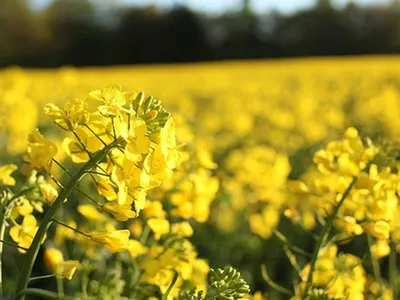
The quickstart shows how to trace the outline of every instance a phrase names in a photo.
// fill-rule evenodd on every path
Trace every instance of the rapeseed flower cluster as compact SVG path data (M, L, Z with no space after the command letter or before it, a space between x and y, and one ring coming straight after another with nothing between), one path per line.
M290 181L290 189L298 194L301 200L310 203L309 207L315 210L317 216L328 216L341 200L345 198L340 207L334 222L335 226L340 232L340 237L353 236L360 235L364 233L370 234L379 242L374 248L380 245L381 250L390 237L393 230L392 223L394 226L398 204L397 191L400 177L397 169L380 161L380 155L384 155L381 149L373 145L370 140L363 141L355 128L348 128L344 139L330 142L325 149L317 151L314 156L314 161L317 166L319 174L313 175L310 183L306 184L302 181Z
M152 286L154 295L160 294L169 299L195 287L199 293L207 292L207 275L210 269L206 261L200 258L188 238L194 234L189 218L204 223L208 218L210 206L220 185L217 179L212 177L212 171L216 165L212 160L210 153L203 149L198 149L196 163L189 163L188 154L176 141L175 124L169 112L164 109L159 101L142 93L124 92L120 86L114 85L90 92L86 98L69 100L62 107L50 102L45 107L45 113L66 135L60 143L46 138L37 128L29 135L25 161L26 188L19 193L7 192L4 197L5 221L9 218L13 224L2 223L10 227L9 234L19 251L25 255L17 290L18 295L28 290L29 278L41 244L45 243L44 262L48 270L58 278L58 293L63 293L62 277L71 280L81 263L84 271L93 262L118 253L122 256L116 260L125 263L132 262L130 277L131 286L130 297L149 297L147 287ZM18 168L14 165L3 165L1 169L0 182L2 186L15 186L17 181L10 175ZM58 216L58 211L75 204L75 209L85 221L79 222L66 216ZM63 250L67 252L71 242L80 245L80 251L73 253L75 260L64 260ZM79 188L79 182L87 182L88 178L91 182L91 189L96 191L97 195ZM47 242L48 229L53 224L57 224L53 242ZM85 289L84 298L97 297L102 290L96 289L91 292ZM59 161L59 151L63 151L70 160ZM120 278L116 278L119 288L127 284ZM72 193L80 194L79 201L71 197ZM179 167L182 173L174 176L174 170ZM34 214L44 213L41 222ZM239 294L248 291L248 286L244 285ZM165 179L169 182L160 187ZM93 280L89 284L99 284ZM45 291L34 291L40 294Z
M281 212L286 204L286 200L285 191L287 178L291 170L290 164L286 155L280 154L270 148L261 146L233 150L226 159L225 164L227 171L230 176L225 179L225 189L231 196L233 206L238 213L247 210L249 223L251 230L258 235L266 239L270 237L279 223Z

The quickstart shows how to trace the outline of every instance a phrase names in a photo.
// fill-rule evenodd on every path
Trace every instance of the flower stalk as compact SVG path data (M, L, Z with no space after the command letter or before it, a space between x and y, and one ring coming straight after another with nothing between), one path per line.
M64 202L87 172L93 168L103 159L107 156L107 154L121 142L120 140L116 140L98 152L86 163L82 167L70 180L61 192L45 215L41 223L30 247L25 256L21 270L21 274L18 281L16 292L17 298L15 299L20 300L24 299L24 295L23 291L27 288L32 268L38 254L40 246L53 220L53 218L61 207Z
M312 288L313 274L315 270L319 254L322 249L327 243L330 234L333 227L334 220L338 213L340 208L350 193L358 179L358 176L355 176L343 194L338 203L333 209L332 213L328 217L325 226L324 226L317 242L317 244L312 255L309 274L307 279L305 291L302 298L303 300L307 299L308 296ZM366 169L368 168L370 163L368 163Z

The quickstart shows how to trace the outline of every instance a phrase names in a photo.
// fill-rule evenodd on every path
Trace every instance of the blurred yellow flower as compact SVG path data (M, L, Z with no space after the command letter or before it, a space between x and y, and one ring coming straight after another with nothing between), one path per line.
M92 205L88 204L84 204L86 205L80 205L77 207L77 211L88 220L93 220L100 221L105 220L106 216L101 213L97 210L97 208Z
M128 249L129 243L129 239L130 231L128 230L117 230L110 233L98 232L94 232L90 233L90 239L95 242L102 244L104 244L112 253L117 252L123 251L127 249Z
M81 264L76 260L69 260L65 261L62 252L54 248L49 247L44 250L44 262L46 267L53 273L57 276L61 276L69 280L71 280L77 268Z
M160 239L161 236L165 234L169 233L170 229L170 225L168 220L160 218L152 218L147 221L148 225L153 232L156 240Z
M17 166L12 164L8 164L10 165L4 165L0 166L0 186L3 185L13 186L17 183L16 182L14 178L10 176L16 169L17 171Z

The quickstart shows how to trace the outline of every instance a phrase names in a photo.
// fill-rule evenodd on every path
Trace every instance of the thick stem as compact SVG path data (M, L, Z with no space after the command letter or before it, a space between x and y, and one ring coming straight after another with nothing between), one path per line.
M326 244L328 240L331 231L333 227L334 220L338 213L340 208L349 194L358 179L358 176L355 176L350 184L342 196L338 203L333 209L332 213L328 217L325 225L322 230L313 253L310 265L310 269L306 284L305 292L302 298L303 300L307 298L312 288L313 273L315 269L319 254L321 250ZM370 165L368 163L367 167Z
M101 150L86 163L70 180L48 210L43 218L36 234L29 249L25 255L16 291L17 299L24 299L23 291L27 288L31 272L42 242L52 222L53 217L61 207L63 203L74 189L87 172L97 165L112 149L116 147L119 141L117 140Z

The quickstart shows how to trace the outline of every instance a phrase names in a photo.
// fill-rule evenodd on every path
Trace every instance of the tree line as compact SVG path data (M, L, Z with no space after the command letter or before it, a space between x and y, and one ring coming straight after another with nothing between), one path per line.
M0 0L0 66L19 65L27 67L54 67L64 65L100 65L183 62L242 59L361 54L381 54L398 53L400 49L400 9L397 0L391 6L369 7L360 7L349 1L348 5L340 9L335 8L326 0L319 0L314 7L287 16L274 11L263 14L257 14L251 11L248 0L244 1L243 10L213 16L193 11L183 6L176 6L167 11L161 10L154 6L140 7L121 6L112 1L104 2L85 0L54 0L45 8L39 11L32 11L25 0Z

